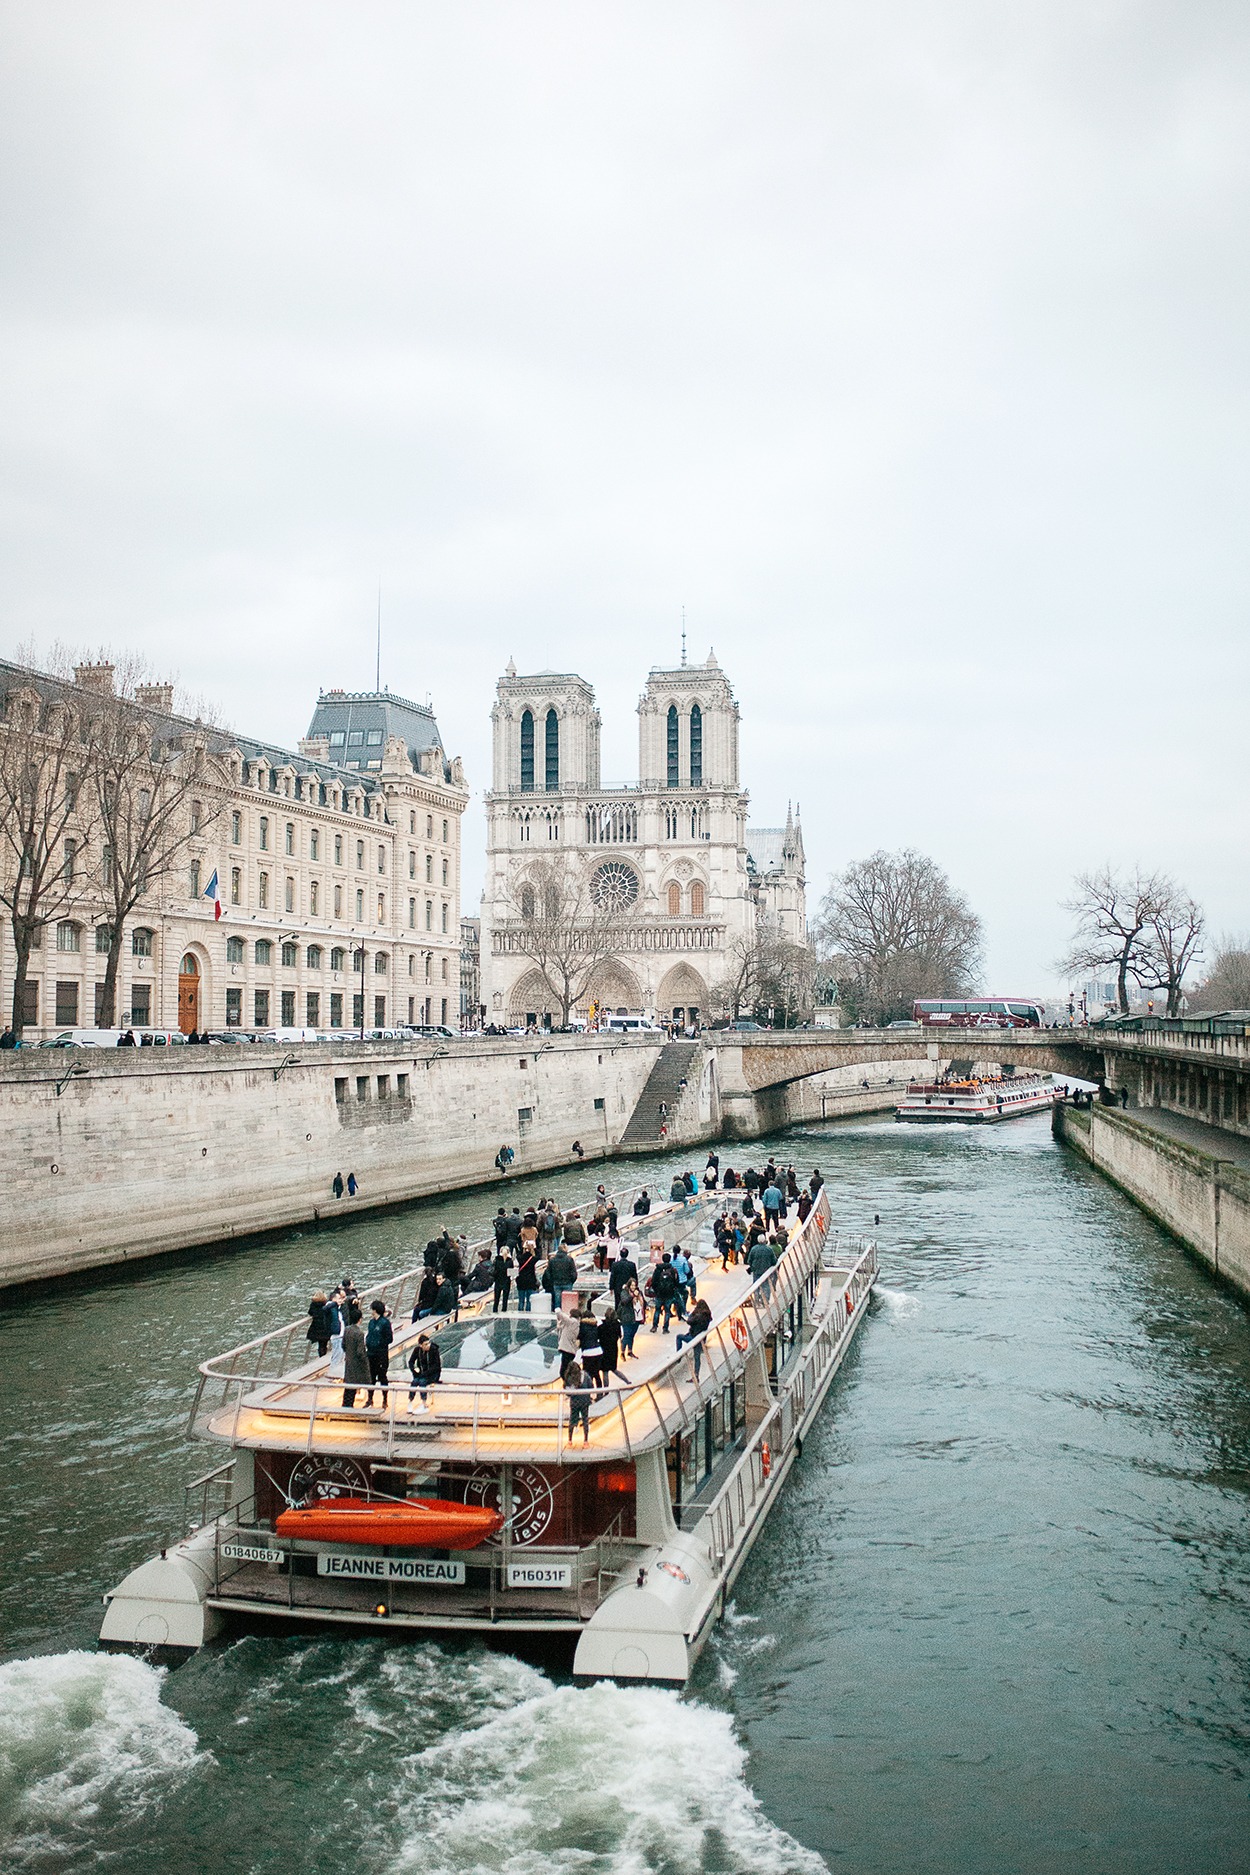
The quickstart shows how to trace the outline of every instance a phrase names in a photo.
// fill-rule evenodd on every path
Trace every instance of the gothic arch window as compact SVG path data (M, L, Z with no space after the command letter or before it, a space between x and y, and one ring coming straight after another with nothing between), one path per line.
M701 882L695 881L690 888L690 911L693 916L703 916L705 912L705 888Z
M522 791L533 792L535 783L534 774L534 719L532 711L527 709L522 713L520 728L520 763Z
M690 762L690 781L693 786L701 785L703 780L702 717L700 706L696 703L691 707L689 730Z
M681 910L681 886L676 882L671 882L667 889L667 896L668 916L673 917L679 917Z
M531 920L535 917L536 903L534 887L528 883L521 887L520 900L521 917L527 921Z
M679 719L676 704L670 705L667 716L667 787L676 788L679 784Z
M552 792L558 790L560 782L559 739L559 719L555 708L550 708L546 714L545 725L545 791Z

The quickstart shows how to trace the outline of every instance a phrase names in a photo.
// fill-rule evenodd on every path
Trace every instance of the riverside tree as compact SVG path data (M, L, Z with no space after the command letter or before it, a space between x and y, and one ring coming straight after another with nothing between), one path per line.
M597 973L621 945L621 927L633 918L637 898L629 896L629 880L637 891L634 875L607 862L592 872L569 855L533 860L513 884L502 939L510 950L529 959L537 969L553 1001L560 1006L561 1026L567 1028L573 1009L587 997Z
M1227 1010L1250 1010L1250 937L1226 937L1216 943L1207 975L1189 996L1187 1005L1191 1011L1199 1013L1216 1013Z
M839 984L839 999L853 1019L879 1023L910 1015L916 997L960 996L972 992L981 970L982 923L936 863L911 849L892 854L879 850L835 876L821 905L816 931L827 970Z
M1074 894L1063 906L1077 918L1073 939L1058 967L1070 978L1109 967L1115 971L1119 1012L1128 1014L1130 980L1143 990L1164 990L1168 1015L1179 1013L1186 973L1200 956L1205 917L1195 900L1164 873L1135 870L1123 873L1108 864L1076 878Z
M814 958L808 947L794 943L762 929L734 939L727 948L724 974L709 990L713 1014L736 1020L745 1012L789 1026L810 1010L814 995Z

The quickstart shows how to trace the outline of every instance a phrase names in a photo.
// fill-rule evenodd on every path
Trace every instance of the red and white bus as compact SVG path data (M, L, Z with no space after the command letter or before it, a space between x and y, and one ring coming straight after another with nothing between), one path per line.
M1044 1025L1045 1005L1033 999L996 997L963 999L921 999L914 1002L913 1019L923 1025L961 1028L982 1027L1040 1027Z

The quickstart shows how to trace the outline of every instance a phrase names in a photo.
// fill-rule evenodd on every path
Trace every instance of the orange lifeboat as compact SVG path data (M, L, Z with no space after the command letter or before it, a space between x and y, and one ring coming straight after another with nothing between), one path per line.
M502 1514L485 1508L437 1500L377 1501L341 1496L280 1512L274 1526L279 1536L329 1542L341 1542L370 1546L423 1547L462 1551L476 1548L502 1528Z

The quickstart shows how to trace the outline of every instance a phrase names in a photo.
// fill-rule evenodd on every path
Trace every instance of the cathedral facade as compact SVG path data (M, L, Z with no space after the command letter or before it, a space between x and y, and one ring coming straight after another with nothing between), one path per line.
M631 787L603 788L600 776L600 717L592 687L575 673L518 674L512 664L499 682L493 712L493 781L487 796L487 867L481 922L482 1002L487 1023L542 1026L560 1020L560 1001L535 953L532 923L537 903L556 886L598 957L574 1007L582 1014L593 1000L603 1009L689 1026L707 1021L715 986L733 974L737 960L761 931L801 944L807 942L802 834L797 816L788 814L785 829L751 829L739 769L739 709L728 681L711 653L705 663L651 671L639 704L639 781Z

